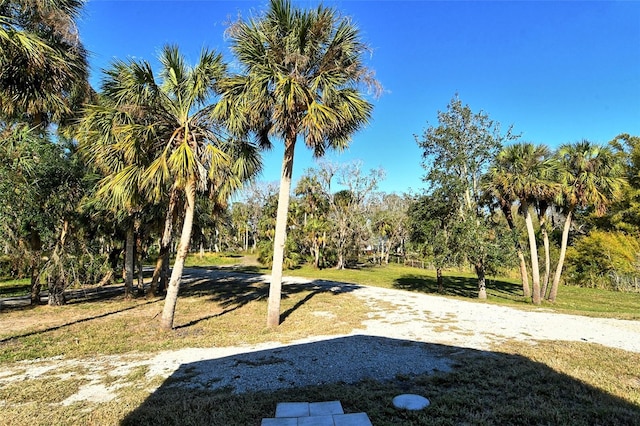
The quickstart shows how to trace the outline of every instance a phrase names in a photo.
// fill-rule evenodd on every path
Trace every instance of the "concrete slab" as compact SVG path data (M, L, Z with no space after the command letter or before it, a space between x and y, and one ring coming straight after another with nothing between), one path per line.
M283 402L277 404L276 409L276 418L283 417L296 417L309 416L309 402Z
M314 402L309 404L309 408L310 416L319 416L339 414L343 414L344 412L342 407L340 401L327 401L325 402Z
M353 414L348 414L334 415L333 418L335 426L372 426L372 424L366 413L351 413Z
M404 394L396 396L393 400L393 405L397 408L401 409L414 410L422 410L430 404L430 401L426 398L422 396L414 394Z
M302 417L298 417L297 422L297 426L334 426L333 416L329 415L325 415L323 416L316 416Z
M284 418L266 418L262 419L261 426L297 426L298 424L297 418L286 418L282 417Z

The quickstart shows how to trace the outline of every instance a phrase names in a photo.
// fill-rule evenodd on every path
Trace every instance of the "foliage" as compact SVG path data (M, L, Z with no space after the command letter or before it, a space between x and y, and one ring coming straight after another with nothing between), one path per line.
M640 235L640 137L627 134L620 134L613 139L610 143L619 159L624 167L624 175L626 179L626 184L622 187L621 197L613 202L606 216L588 218L591 223L601 229L618 230L629 234Z
M24 0L10 1L2 0L0 4L0 120L26 122L36 125L52 123L68 124L83 102L90 98L92 93L87 81L88 77L87 53L79 38L75 22L80 12L82 0Z
M562 145L556 153L558 166L558 180L561 185L561 206L565 215L565 221L562 235L560 253L549 296L550 300L555 301L562 272L564 260L568 242L568 237L573 214L582 211L592 211L598 216L603 215L611 204L619 199L625 181L622 176L624 171L620 160L609 147L601 146L585 140L576 143Z
M589 287L603 288L621 291L640 291L640 240L636 237L619 232L608 232L595 230L585 237L578 239L568 251L567 256L567 271L565 280L568 284Z
M53 143L46 134L24 125L15 125L7 129L0 141L0 239L12 264L11 269L14 277L31 274L34 304L39 298L40 274L49 275L55 269L60 276L71 273L75 257L91 253L90 244L84 241L79 233L75 232L67 238L69 228L76 230L84 226L84 218L76 208L87 189L84 180L84 166L74 154L74 147L63 142ZM75 250L70 252L59 243L66 238L66 247L75 246ZM63 288L72 281L64 280ZM78 270L83 268L73 267Z
M484 277L487 269L492 269L491 263L504 256L496 256L495 250L506 250L506 241L500 238L501 233L493 231L493 222L490 218L491 212L482 205L483 194L480 183L482 178L502 146L502 142L514 138L509 129L505 135L501 134L499 124L492 121L485 112L473 113L468 105L464 105L456 95L450 102L446 111L438 113L438 125L429 127L420 138L416 137L417 143L423 150L422 163L427 173L423 179L428 185L426 193L437 201L444 208L438 208L432 212L444 215L441 219L433 221L432 229L437 230L436 238L440 244L445 243L449 247L438 249L439 255L443 260L472 263L478 274L479 297L485 297ZM434 219L432 214L425 218L430 222Z

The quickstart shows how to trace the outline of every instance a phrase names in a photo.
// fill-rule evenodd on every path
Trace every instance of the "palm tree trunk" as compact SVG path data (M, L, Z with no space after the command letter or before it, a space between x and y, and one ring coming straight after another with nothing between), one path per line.
M127 229L126 233L125 254L125 297L128 298L132 295L134 272L134 248L135 242L134 229L134 225L132 222Z
M161 328L168 330L173 329L173 323L178 294L185 260L187 256L189 249L195 209L195 182L190 179L185 188L186 201L185 208L185 213L182 231L180 241L167 291L161 322Z
M531 291L528 280L528 274L525 257L519 243L517 243L517 257L518 255L520 265L519 266L523 291L523 295L525 299L529 299L531 296Z
M531 291L528 280L528 274L525 257L518 237L516 238L515 245L516 251L519 261L519 266L524 299L527 299L531 297ZM509 228L512 232L515 230L515 226L511 209L511 203L504 200L501 203L501 207Z
M141 296L144 295L144 279L142 259L143 258L142 247L142 240L143 236L139 226L136 235L135 256L137 267L137 296Z
M524 211L530 251L532 271L532 302L537 305L541 303L540 282L538 258L537 246L531 213L528 205L529 204L522 200L522 207Z
M319 269L320 265L320 246L317 241L313 241L312 251L314 258L314 267L315 269Z
M157 257L149 289L147 295L153 297L159 292L157 288L163 264L164 254L163 250L167 249L160 244L160 248L158 257Z
M154 297L156 293L163 293L166 286L166 282L162 283L161 288L158 288L158 284L169 258L168 256L172 239L174 214L178 198L177 190L173 187L171 191L170 197L164 224L163 233L159 241L159 252L152 278L149 294Z
M551 267L550 262L550 247L549 238L547 230L544 226L544 223L541 223L541 230L543 241L545 256L545 271L542 284L541 297L544 298L547 293L550 276L550 271Z
M286 240L286 230L293 164L296 134L290 131L285 142L285 148L280 185L275 234L274 239L274 249L271 280L269 291L267 322L267 327L274 327L279 325L280 321L280 309L282 278L282 271L284 255L284 248Z
M169 278L171 273L170 266L171 245L172 244L168 245L162 261L162 265L159 282L158 288L158 292L162 294L166 292L168 285Z
M550 276L550 249L548 232L546 227L547 217L548 204L546 200L541 200L538 205L538 214L539 224L543 241L544 250L545 256L545 269L544 276L542 281L541 298L544 299L547 293Z
M553 302L556 300L559 283L561 275L567 247L568 237L569 232L571 223L572 215L572 210L569 210L564 224L560 251L559 258L549 296L549 301Z

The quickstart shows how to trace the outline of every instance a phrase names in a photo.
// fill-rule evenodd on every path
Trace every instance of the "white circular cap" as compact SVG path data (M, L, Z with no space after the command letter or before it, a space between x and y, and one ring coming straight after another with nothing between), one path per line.
M393 399L393 403L396 408L400 409L415 410L419 410L423 409L429 405L430 401L426 398L422 396L413 394L403 394L397 396Z

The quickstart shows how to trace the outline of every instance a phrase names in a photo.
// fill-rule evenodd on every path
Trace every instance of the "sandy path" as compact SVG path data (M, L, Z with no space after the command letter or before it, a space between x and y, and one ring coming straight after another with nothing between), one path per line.
M447 298L437 296L371 287L363 287L352 293L366 301L372 308L372 312L378 312L377 318L366 321L362 333L429 342L447 344L478 349L488 349L492 343L512 339L523 341L546 340L559 340L591 342L635 352L640 352L640 321L633 321L587 317L554 313L541 309L534 311L527 311L506 307ZM381 311L375 307L381 301L394 304L396 309L389 311Z

